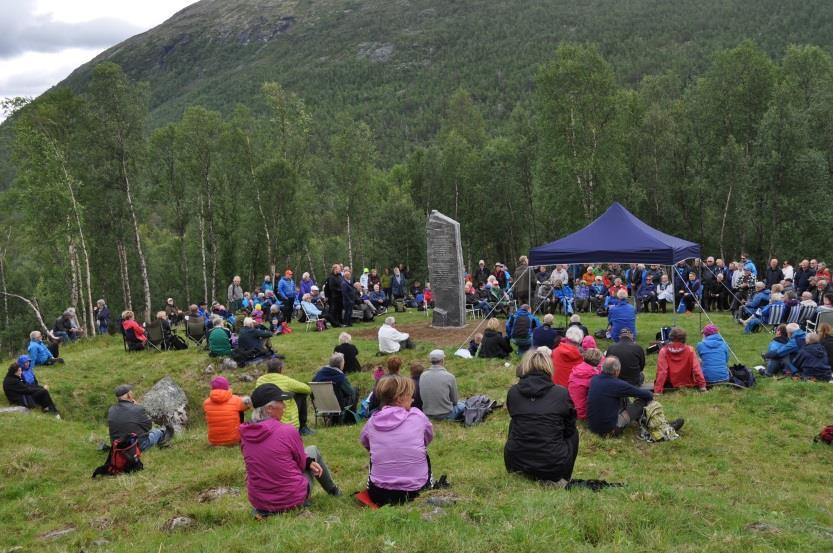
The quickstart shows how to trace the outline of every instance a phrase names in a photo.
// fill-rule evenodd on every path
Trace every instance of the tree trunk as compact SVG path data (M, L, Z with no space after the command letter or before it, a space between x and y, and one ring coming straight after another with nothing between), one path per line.
M127 254L125 245L120 238L117 242L117 251L119 258L122 285L123 301L124 309L132 311L132 298L129 280L129 271Z
M49 328L45 324L41 313L35 302L24 297L20 295L6 292L5 289L1 293L6 297L11 297L16 298L22 301L28 305L33 311L39 324L43 331L44 335L51 335Z
M5 248L1 257L0 255L0 288L2 288L3 298L4 324L5 323L4 329L9 329L9 320L8 301L6 280L5 273ZM0 352L4 352L2 345L2 334L0 334Z
M346 221L347 240L348 254L348 258L349 264L351 269L355 269L353 266L353 260L352 239L350 219L349 210L348 211Z
M76 249L74 244L71 239L68 243L68 251L71 273L71 282L70 305L72 308L77 310L78 298L79 300L78 263Z
M204 201L201 194L199 200L200 207L199 212L199 218L200 244L202 268L202 272L204 287L204 292L203 301L207 303L208 301L208 287L207 268L206 255L205 232L205 225L203 207Z
M123 181L127 202L133 225L134 234L139 262L143 288L145 305L144 316L145 322L150 322L152 304L147 265L145 257L142 248L141 239L138 226L138 222L134 207L130 185L127 170L126 160L122 156L121 164Z
M248 135L246 137L246 147L252 181L256 194L256 199L258 211L263 225L267 248L267 259L270 270L270 274L274 275L276 267L276 263L273 252L273 246L268 223L262 203L259 187L256 181L250 139Z
M180 260L182 268L185 290L186 302L189 306L191 302L188 267L186 246L185 243L184 234L181 234L177 237L179 238L180 252Z
M207 228L206 230L210 239L211 252L210 295L210 302L213 303L216 299L216 286L217 250L216 237L213 222L213 207L211 190L209 189L210 184L206 175L205 179L206 189L206 212L205 219Z
M309 264L310 270L310 275L313 281L316 281L313 264L311 257L310 251L308 247L305 248L306 252L306 256Z
M723 214L721 227L720 234L720 246L721 258L726 259L725 255L724 242L724 235L727 217L734 184L734 178L730 179L730 180L726 203Z

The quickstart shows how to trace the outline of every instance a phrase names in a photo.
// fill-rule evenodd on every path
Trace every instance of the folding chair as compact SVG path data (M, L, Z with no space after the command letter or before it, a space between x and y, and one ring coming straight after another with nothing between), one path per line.
M130 352L141 351L145 349L144 343L136 338L135 333L132 329L125 330L120 326L121 330L122 328L122 333L125 351Z
M814 320L808 318L806 325L808 332L816 332L816 330L820 325L825 323L829 324L833 327L833 311L824 311L822 312L818 312Z
M202 346L206 337L205 320L203 317L193 317L185 316L185 323L186 327L185 331L186 337L198 347Z
M147 344L149 345L158 352L160 352L166 348L164 337L160 321L157 319L151 323L145 324L145 328L147 340Z
M319 319L319 315L315 314L309 313L302 303L301 308L306 318L305 325L305 333L309 330L310 326L313 326L317 328L317 323Z
M812 305L805 305L801 307L797 322L801 327L801 328L806 329L807 321L815 321L817 309L817 307Z
M765 320L761 319L761 324L768 329L769 332L774 332L776 327L781 324L784 318L786 306L784 305L773 306L769 311L767 319Z
M807 306L802 306L799 304L794 304L786 314L784 320L784 324L798 323L800 319L800 316L802 308Z
M480 318L477 308L474 304L465 304L465 312L467 317L476 320Z
M324 382L310 382L308 383L311 388L311 397L315 415L316 425L319 418L326 424L327 418L335 419L342 423L346 409L342 409L340 405L334 389L334 385L332 381L326 381Z

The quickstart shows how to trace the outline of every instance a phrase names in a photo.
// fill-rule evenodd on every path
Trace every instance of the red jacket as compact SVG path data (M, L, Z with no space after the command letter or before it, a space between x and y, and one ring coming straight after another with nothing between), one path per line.
M577 346L573 344L567 339L562 339L552 353L553 373L553 383L561 386L567 388L570 375L574 367L583 362L583 358Z
M686 344L672 342L661 349L658 356L657 369L657 374L654 387L654 394L661 394L668 379L672 388L706 388L706 382L700 366L700 361L694 349Z
M585 362L582 362L573 369L569 377L568 386L568 392L573 402L579 419L586 419L587 415L587 400L591 378L601 373L600 369L592 366Z
M146 341L145 331L143 326L139 324L133 319L129 319L122 322L122 326L124 330L132 329L137 340L144 342Z

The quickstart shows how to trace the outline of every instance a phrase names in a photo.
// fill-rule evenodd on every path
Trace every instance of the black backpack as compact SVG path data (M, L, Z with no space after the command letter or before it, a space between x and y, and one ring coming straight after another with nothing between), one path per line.
M136 434L132 432L128 437L123 440L114 440L111 445L106 461L103 465L95 469L92 475L93 480L98 475L113 476L124 473L128 473L144 469L141 459L141 451Z
M731 375L730 381L735 384L747 388L749 388L755 385L756 381L754 374L749 368L741 364L735 364L729 368Z
M515 319L512 330L511 338L520 339L524 339L529 336L531 324L531 315L524 315L515 317Z

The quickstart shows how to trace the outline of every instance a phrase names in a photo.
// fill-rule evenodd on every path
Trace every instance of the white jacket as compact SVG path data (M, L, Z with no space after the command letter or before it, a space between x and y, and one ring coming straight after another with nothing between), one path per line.
M378 335L379 351L386 353L395 353L400 351L400 342L408 339L410 334L401 332L387 324L383 324L378 331Z

